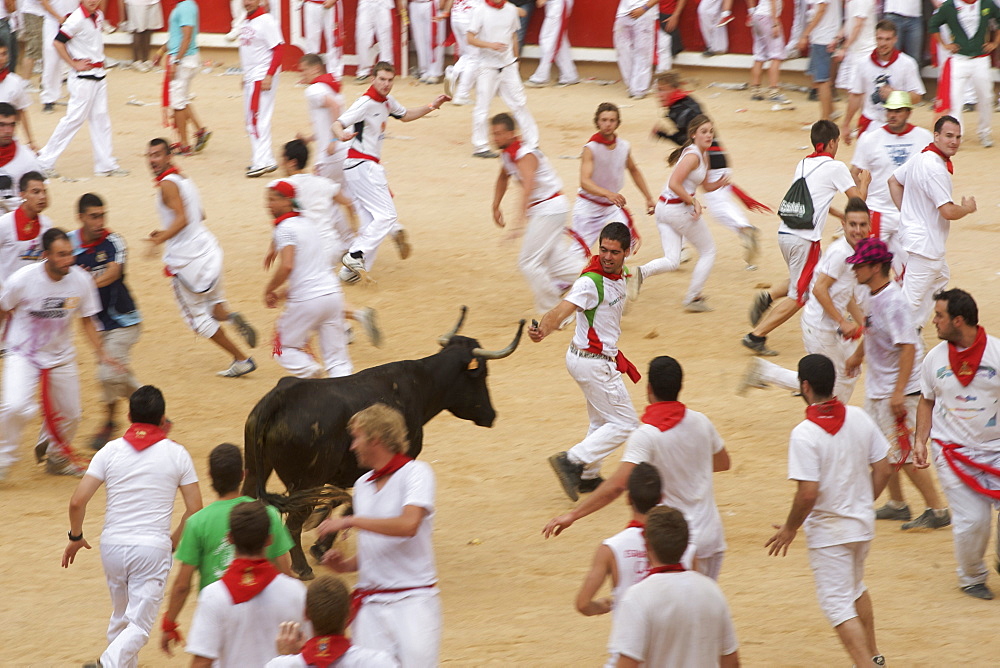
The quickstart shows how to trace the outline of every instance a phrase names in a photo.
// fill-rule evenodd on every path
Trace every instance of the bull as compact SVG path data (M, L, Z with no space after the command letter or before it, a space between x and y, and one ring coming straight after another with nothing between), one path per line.
M345 377L328 379L301 379L285 376L252 410L245 423L245 458L247 471L242 494L262 499L287 513L286 525L295 543L291 551L293 569L301 579L311 579L312 572L301 547L301 531L315 505L322 502L328 510L350 499L346 492L364 472L349 449L351 438L346 427L350 416L377 402L399 409L405 419L410 446L409 455L415 458L422 450L423 426L444 409L481 427L492 427L496 416L488 391L486 360L507 358L517 348L526 321L521 320L514 339L506 348L496 351L483 350L475 339L457 335L468 311L463 305L458 322L450 332L438 338L441 350L431 356L416 360L399 361L373 367ZM266 483L274 471L287 489L283 495L266 492ZM332 536L312 546L314 556L320 556L333 542Z

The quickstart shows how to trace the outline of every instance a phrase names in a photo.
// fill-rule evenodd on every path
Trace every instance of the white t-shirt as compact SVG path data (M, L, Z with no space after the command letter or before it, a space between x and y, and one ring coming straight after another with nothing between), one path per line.
M805 419L792 430L789 446L789 480L819 482L819 493L815 505L803 524L809 549L870 540L874 537L875 514L873 508L874 501L870 465L886 457L889 449L889 444L872 418L859 407L847 406L845 422L836 434L831 435L818 425Z
M939 207L952 201L952 179L941 156L929 151L918 153L896 170L893 175L904 188L900 210L900 238L905 251L931 259L941 259L945 256L947 239L951 223L940 214Z
M531 208L537 206L544 206L562 191L563 183L543 153L537 148L517 142L510 145L501 152L502 165L508 176L520 183L520 173L516 163L529 154L533 154L537 160L537 164L534 180L534 188L530 194L529 201L529 214L534 213ZM543 211L538 209L537 214Z
M36 154L29 147L18 142L17 150L13 159L5 165L0 166L0 210L9 212L14 210L23 203L20 193L19 183L22 175L33 170L43 174L44 170L39 162Z
M481 48L478 56L481 67L503 68L517 61L513 51L513 39L520 27L520 22L517 7L507 1L499 10L483 2L473 9L471 14L468 32L474 34L479 40L487 42L499 42L508 45L503 51Z
M577 278L563 299L577 306L575 331L572 342L579 350L586 350L591 344L588 337L589 325L584 311L597 307L594 317L594 329L602 345L601 354L614 358L618 353L617 343L621 332L621 320L626 300L625 279L613 280L603 277L604 300L598 305L598 291L595 281L590 277L582 276Z
M825 275L835 280L829 287L829 294L837 311L843 315L853 295L859 303L863 305L865 289L860 289L851 266L846 263L846 259L854 254L854 250L843 237L831 243L823 253L816 267L810 287L810 296L820 275ZM802 324L819 330L834 331L840 326L823 308L818 299L810 298L803 309Z
M284 178L296 187L295 199L303 216L307 217L315 224L318 235L326 249L336 248L342 245L340 234L335 225L335 214L339 213L340 205L332 200L341 190L341 185L329 179L315 174L301 173ZM338 287L336 291L340 293L339 281L335 281Z
M863 24L857 37L850 47L849 53L853 55L867 55L876 47L875 35L876 13L873 0L846 0L844 7L844 27L845 37L849 36L854 29L855 19L863 19Z
M388 117L400 119L405 115L407 110L390 94L384 102L379 102L366 95L362 95L338 120L345 129L356 134L349 142L349 149L377 159L381 159L381 151ZM360 163L361 158L352 158L349 154L344 168L350 168Z
M284 42L280 29L273 15L265 11L254 18L243 22L239 39L239 54L240 64L243 74L243 82L253 82L262 80L267 76L273 56L273 49Z
M324 164L337 161L342 161L349 145L345 142L336 141L330 129L334 120L326 104L327 99L333 98L340 109L344 109L344 99L342 94L333 90L330 86L325 83L320 82L311 84L305 89L305 97L315 140L316 153L315 164ZM327 149L332 141L335 141L336 149L334 154L328 154Z
M821 241L822 232L831 205L837 193L842 193L856 185L846 164L826 156L801 159L795 170L792 182L805 175L807 187L811 197L814 212L812 229L799 230L790 228L783 221L779 227L779 233L787 233L812 241Z
M981 20L981 2L976 0L972 3L968 3L963 1L955 1L954 4L956 11L958 21L966 36L971 37L978 31Z
M698 668L718 666L721 657L738 651L738 643L729 607L722 590L714 580L694 571L654 574L627 590L613 620L611 647L613 651L651 667L663 668L670 667Z
M6 76L0 84L0 102L5 102L10 104L18 110L25 110L31 103L31 98L27 91L28 85L26 81L18 75L12 72L8 72Z
M39 214L37 235L33 239L19 240L17 235L16 210L0 216L0 285L4 284L8 278L21 268L39 262L43 251L42 238L46 230L53 226L52 220L43 214Z
M921 366L921 391L924 398L935 401L932 417L931 438L993 452L1000 452L1000 425L998 421L998 401L1000 397L1000 340L988 335L986 349L975 377L968 386L962 386L954 376L949 363L947 342L942 342L928 352Z
M883 126L876 127L872 126L858 138L851 164L860 169L868 170L872 175L866 202L871 210L883 213L896 214L898 213L888 188L888 180L896 169L917 154L933 140L933 134L924 128L913 126L906 133L898 134L889 131ZM890 231L883 222L882 229L887 232L896 230L894 226ZM891 219L896 219L897 215L891 215Z
M921 8L921 0L885 0L884 7L885 14L897 14L903 16L916 17L920 17L922 13Z
M923 96L926 92L916 61L905 53L895 52L895 58L885 63L874 61L877 57L871 48L871 54L860 56L855 62L855 67L849 88L849 93L862 95L862 115L879 124L885 123L886 119L884 103L877 91L884 83L896 90L905 91ZM867 131L862 137L867 136Z
M78 76L89 76L103 78L106 74L103 64L105 58L103 36L104 14L99 10L95 10L94 14L87 16L81 4L62 22L59 33L69 38L65 45L71 58L85 60L94 64L101 64L103 66L75 73Z
M819 5L826 5L826 10L822 18L812 31L809 37L809 43L819 45L828 45L834 41L841 26L842 5L841 0L812 0L808 4L807 22L811 22Z
M274 249L279 253L287 246L294 246L294 261L293 268L288 278L288 288L287 301L292 302L301 302L317 297L341 292L340 286L328 262L328 255L323 245L319 243L320 236L317 224L308 217L300 215L286 219L273 228Z
M187 221L187 225L176 235L164 243L163 261L169 269L197 291L210 287L208 279L213 274L216 280L221 273L222 251L214 235L208 230L203 221L204 216L198 189L192 180L174 172L162 178L174 183L178 189ZM168 229L175 218L174 211L164 204L161 190L157 189L157 207L162 229Z
M104 526L101 536L102 545L148 546L171 550L171 517L179 486L197 483L198 479L191 457L183 446L167 438L139 451L121 437L110 442L94 455L85 474L105 483L107 497Z
M912 309L895 280L891 282L878 293L869 296L863 341L867 367L865 380L866 396L872 399L888 398L893 394L898 376L900 345L911 344L915 346L915 356L910 378L904 391L907 395L920 390L920 362L924 352L922 340L913 321Z
M630 143L626 140L618 137L613 148L595 141L591 141L584 145L584 149L590 151L593 161L591 180L599 186L616 193L620 192L624 184L624 175L630 152ZM582 187L579 192L590 198L609 204L608 199L586 192Z
M238 605L234 604L231 594L223 581L213 582L201 590L185 649L186 653L213 659L213 668L246 668L263 665L278 656L276 641L280 624L292 620L303 625L303 631L307 636L311 636L311 626L305 618L306 587L300 581L280 573L257 596Z
M462 20L468 20L473 10L477 7L482 4L482 0L455 0L451 9L451 15L453 19L457 17Z
M695 557L709 557L726 549L722 521L714 499L713 456L723 450L724 444L718 432L706 415L687 409L682 420L674 427L662 432L657 427L644 423L634 430L627 441L621 461L636 464L648 462L658 470L662 483L662 504L679 509L689 524L689 542L695 546Z
M780 17L782 9L782 5L781 0L761 0L750 12L752 16L758 16L764 18L772 18L771 9L772 3L777 3L776 16Z
M57 282L48 276L45 262L36 262L20 269L11 275L0 290L0 310L13 311L7 326L5 345L8 351L26 357L36 368L47 369L63 365L75 360L72 325L78 318L96 315L102 308L95 282L86 270L78 266L71 266L67 275Z
M352 645L344 655L331 665L335 668L397 668L399 664L394 657L382 651ZM279 656L266 663L264 668L310 668L301 654Z
M703 183L706 177L708 168L708 163L707 154L702 154L698 148L692 145L684 148L677 164L689 155L693 155L698 159L697 166L687 174L683 182L683 186L689 195L694 195L697 187ZM678 194L672 191L669 178L661 192L661 197L668 200L678 198Z
M615 560L617 577L617 582L612 592L613 606L621 601L625 591L634 584L645 578L649 567L644 534L642 527L630 526L601 543L611 550Z
M435 478L432 468L425 462L413 460L392 474L380 490L376 490L376 482L367 481L371 473L365 473L354 485L354 512L358 517L387 518L400 516L405 506L415 506L427 510L414 537L392 537L368 531L359 531L357 541L357 559L359 567L357 586L361 589L396 589L423 587L435 584L437 580L432 541L433 522L435 511ZM408 591L395 594L378 594L388 600L405 597Z

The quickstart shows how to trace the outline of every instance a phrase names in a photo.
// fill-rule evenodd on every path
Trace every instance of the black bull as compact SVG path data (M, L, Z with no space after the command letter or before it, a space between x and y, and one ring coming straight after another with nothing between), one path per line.
M295 543L291 551L293 570L304 580L313 576L300 544L303 525L317 503L338 504L350 498L339 490L348 489L366 469L360 468L349 448L351 439L346 427L351 415L378 402L398 409L405 418L410 446L409 455L415 458L422 450L423 426L443 410L483 427L491 427L496 417L487 386L486 359L500 359L511 354L518 345L525 322L521 320L514 340L502 351L486 351L473 339L456 335L465 317L465 306L454 330L438 339L443 348L435 354L418 360L398 361L370 368L346 377L330 379L283 378L254 408L245 423L245 456L247 471L242 494L264 499L287 514L286 525ZM287 488L284 495L266 493L266 483L273 470ZM314 545L313 554L326 550L332 542L332 536ZM340 489L321 491L328 484Z

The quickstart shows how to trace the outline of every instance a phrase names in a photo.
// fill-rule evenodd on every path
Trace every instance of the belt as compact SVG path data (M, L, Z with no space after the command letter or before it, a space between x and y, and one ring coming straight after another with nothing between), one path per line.
M380 158L366 154L349 147L347 158L359 159L372 161L376 163L380 163Z
M683 199L677 198L671 198L669 199L663 196L658 197L658 201L667 204L686 204Z
M611 202L602 200L595 196L582 192L578 192L578 197L601 206L608 207L615 205Z
M103 76L99 76L87 74L77 74L76 79L82 79L94 81L102 81L107 77Z
M571 343L568 351L581 358L596 359L600 359L614 363L616 361L607 355L585 351L580 349Z
M536 201L529 204L528 208L531 208L537 205L542 203L556 198L562 195L562 191L557 191L557 192L549 196Z

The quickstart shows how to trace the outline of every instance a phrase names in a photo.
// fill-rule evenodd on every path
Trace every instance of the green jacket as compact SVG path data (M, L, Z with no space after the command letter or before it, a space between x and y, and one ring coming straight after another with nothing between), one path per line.
M959 47L959 54L969 57L976 57L984 55L983 47L988 42L990 18L1000 23L1000 8L991 0L980 0L981 17L977 32L970 37L966 35L958 19L955 0L946 0L930 17L928 32L932 34L939 32L942 25L947 25L952 33L952 39ZM960 3L965 0L956 0Z

